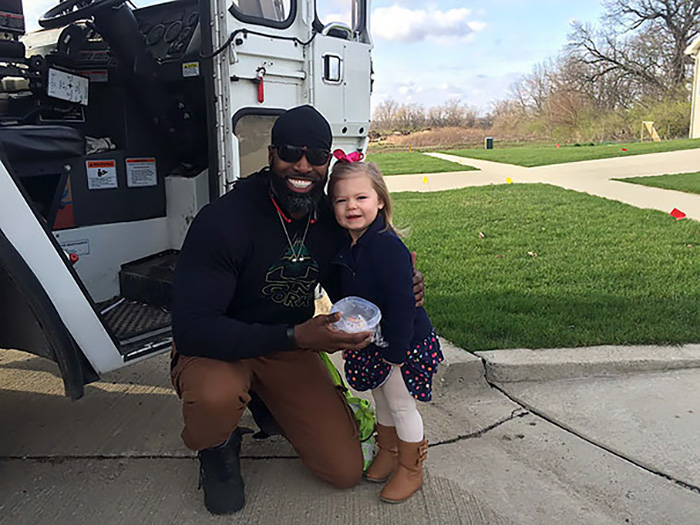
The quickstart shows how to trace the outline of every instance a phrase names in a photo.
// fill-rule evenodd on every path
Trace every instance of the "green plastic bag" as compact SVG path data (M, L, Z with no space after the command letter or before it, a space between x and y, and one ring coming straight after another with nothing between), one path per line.
M323 352L318 352L321 358L328 370L335 385L342 388L346 401L353 413L358 425L364 461L365 472L370 465L374 457L376 450L374 435L374 431L376 420L375 414L368 400L366 400L353 395L340 373L331 361L327 353Z

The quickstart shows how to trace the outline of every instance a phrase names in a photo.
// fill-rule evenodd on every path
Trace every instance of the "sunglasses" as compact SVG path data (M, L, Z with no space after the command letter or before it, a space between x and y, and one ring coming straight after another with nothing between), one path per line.
M321 166L325 164L329 161L331 154L330 150L322 149L303 149L297 146L283 145L275 145L273 146L277 151L279 158L285 162L297 163L304 155L311 166Z

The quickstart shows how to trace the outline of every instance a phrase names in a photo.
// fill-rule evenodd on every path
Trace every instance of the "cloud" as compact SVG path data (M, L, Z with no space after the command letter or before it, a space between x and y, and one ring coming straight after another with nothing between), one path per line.
M516 71L508 71L503 73L485 74L476 73L467 75L447 73L446 78L440 79L436 76L427 76L421 79L411 78L378 80L375 86L376 90L372 95L372 107L376 108L379 104L387 100L393 100L401 104L417 104L422 106L426 109L441 105L448 101L457 99L463 104L476 109L481 114L485 114L491 110L494 101L505 99L508 95L508 86L523 73Z
M333 22L342 22L350 26L353 25L351 21L352 17L351 13L348 9L347 11L339 11L326 14L318 13L319 19L324 25Z
M441 43L472 38L474 34L484 29L486 23L476 20L471 20L472 10L465 8L456 8L445 11L435 10L409 9L395 4L389 7L381 7L374 10L371 19L372 36L390 41L405 42L418 42L426 40L431 40Z
M423 92L424 89L422 85L419 85L412 81L408 81L403 83L398 89L399 93L403 95L411 95Z

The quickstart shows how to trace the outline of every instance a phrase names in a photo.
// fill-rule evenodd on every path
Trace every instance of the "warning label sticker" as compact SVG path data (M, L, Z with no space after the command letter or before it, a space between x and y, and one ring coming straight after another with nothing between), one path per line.
M110 189L118 187L116 166L116 160L94 160L90 161L86 161L86 168L89 190Z
M187 62L182 64L182 77L197 77L200 75L199 62L195 61L196 62Z
M89 240L85 239L78 240L60 241L60 245L62 249L68 253L73 253L81 256L90 254L90 249Z
M130 187L145 187L157 185L157 179L156 158L126 158L126 165L127 185Z

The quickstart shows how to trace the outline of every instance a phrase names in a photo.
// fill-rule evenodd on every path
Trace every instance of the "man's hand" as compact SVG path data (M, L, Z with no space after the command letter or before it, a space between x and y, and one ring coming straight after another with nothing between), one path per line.
M416 252L411 252L412 265L414 266L413 271L413 290L416 304L416 308L420 307L424 305L424 290L425 292L424 279L423 274L415 268L415 264L417 255Z
M294 337L298 347L302 349L307 349L332 353L341 350L359 350L365 347L371 342L372 332L349 333L343 332L333 329L331 325L340 318L340 313L337 312L329 315L320 315L316 316L302 324L298 325L294 327Z

